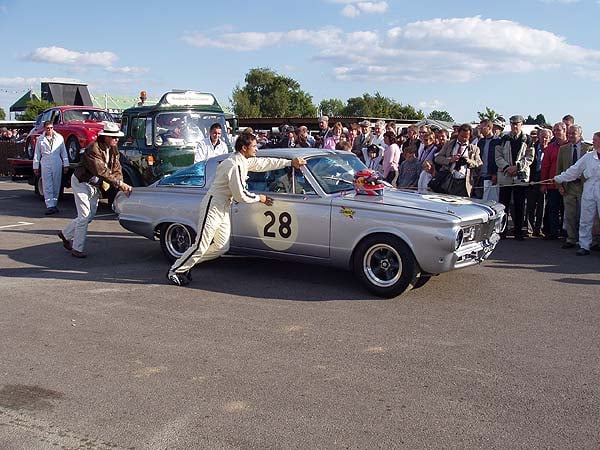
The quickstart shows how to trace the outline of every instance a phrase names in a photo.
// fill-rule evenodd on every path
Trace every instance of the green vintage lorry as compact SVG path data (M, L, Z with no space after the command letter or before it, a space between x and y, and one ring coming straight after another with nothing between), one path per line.
M124 179L133 186L145 186L179 169L193 165L197 146L205 139L209 137L209 130L212 124L219 123L223 129L222 138L232 152L233 150L227 131L228 123L235 120L227 115L215 96L209 93L187 90L174 90L164 94L158 103L146 106L131 107L123 112L121 120L121 128L125 135L119 142Z

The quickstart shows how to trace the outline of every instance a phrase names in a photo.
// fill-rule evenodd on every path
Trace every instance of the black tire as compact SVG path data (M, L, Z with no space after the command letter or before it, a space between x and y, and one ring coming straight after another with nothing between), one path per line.
M165 257L172 263L182 256L185 251L194 243L196 235L195 231L191 227L178 223L167 223L161 225L160 232L160 240L161 248Z
M78 140L75 136L71 136L67 141L66 146L69 162L75 162L79 161L80 157L80 145Z
M425 285L432 277L431 275L420 275L417 279L414 285L413 284L413 289L417 289Z
M359 244L355 252L353 261L354 271L357 276L370 292L380 297L389 298L396 297L412 287L416 281L418 265L409 247L399 238L389 235L374 235L366 238Z
M32 160L34 156L35 148L35 147L33 144L32 139L28 139L26 142L25 147L25 151L27 158Z

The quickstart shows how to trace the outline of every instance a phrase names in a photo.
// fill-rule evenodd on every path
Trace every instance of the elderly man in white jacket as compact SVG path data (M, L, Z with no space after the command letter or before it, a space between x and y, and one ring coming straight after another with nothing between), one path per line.
M43 191L46 207L46 215L54 214L58 212L57 205L62 179L62 173L66 174L68 169L69 163L68 157L63 137L53 129L53 123L50 121L44 121L44 133L37 138L33 160L33 170L35 175L39 176L41 172Z
M584 155L565 171L554 177L555 183L563 183L573 181L583 176L585 180L584 182L581 207L579 230L579 241L580 249L575 253L579 256L589 255L592 242L592 230L594 219L596 214L600 214L600 131L593 134L593 150Z

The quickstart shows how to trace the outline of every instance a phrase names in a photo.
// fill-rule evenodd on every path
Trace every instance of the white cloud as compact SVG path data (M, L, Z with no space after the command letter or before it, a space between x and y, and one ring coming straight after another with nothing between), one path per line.
M374 31L359 31L347 33L335 28L316 30L299 29L286 32L257 32L229 33L219 36L197 33L182 37L187 43L199 47L214 47L240 51L253 51L275 46L305 44L314 48L313 60L332 65L334 74L338 79L359 81L421 81L436 82L441 81L466 82L493 73L516 73L559 68L564 65L600 69L600 51L569 44L564 37L547 31L528 27L512 21L486 19L476 16L463 18L433 19L409 23L402 27L391 28L384 32ZM335 2L355 6L360 2L339 0Z
M348 17L355 17L359 15L360 11L356 6L352 5L346 5L342 10L341 12L343 16Z
M106 71L114 73L119 73L135 75L139 74L143 74L148 72L148 68L134 67L125 66L123 67L114 67L110 66L112 67L106 67Z
M341 9L341 14L344 16L353 18L358 16L362 13L371 14L380 14L385 13L388 9L388 3L385 1L376 1L378 2L359 0L329 0L330 3L341 4L346 5Z
M216 38L200 33L190 33L183 36L182 40L190 45L201 48L208 47L225 49L239 51L252 51L285 43L307 43L318 47L323 45L342 44L340 37L341 31L333 28L329 29L326 29L314 31L301 29L295 30L291 30L285 33L281 32L254 32L226 33Z
M82 81L73 78L53 77L0 77L0 85L18 88L38 87L41 82L54 82L77 83L82 83Z
M51 47L41 47L26 55L25 59L38 62L44 62L65 65L75 65L112 66L118 58L113 52L106 51L104 52L79 52L70 50L60 47L53 46Z
M86 67L96 66L104 69L109 72L114 72L132 74L138 74L147 72L146 68L123 66L125 67L116 67L114 64L118 58L116 54L110 51L98 52L79 52L59 47L54 46L50 47L44 47L38 48L25 56L24 59L37 62L42 62L62 65L73 66L78 70L82 70Z
M436 110L440 108L444 105L444 103L437 99L433 99L435 100L427 101L421 101L418 103L418 107L425 110Z
M539 0L543 3L547 3L552 4L552 3L559 4L570 4L577 3L580 1L578 0Z

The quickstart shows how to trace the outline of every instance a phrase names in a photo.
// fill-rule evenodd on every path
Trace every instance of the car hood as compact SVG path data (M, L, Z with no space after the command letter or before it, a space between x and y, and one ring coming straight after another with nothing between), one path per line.
M392 208L406 208L431 212L448 215L467 220L479 218L483 214L491 217L503 210L503 205L494 202L433 193L421 194L414 192L385 188L383 196L370 196L357 194L352 190L339 197L335 203L342 207L352 204L360 204L360 208L371 207L380 209L382 206Z

